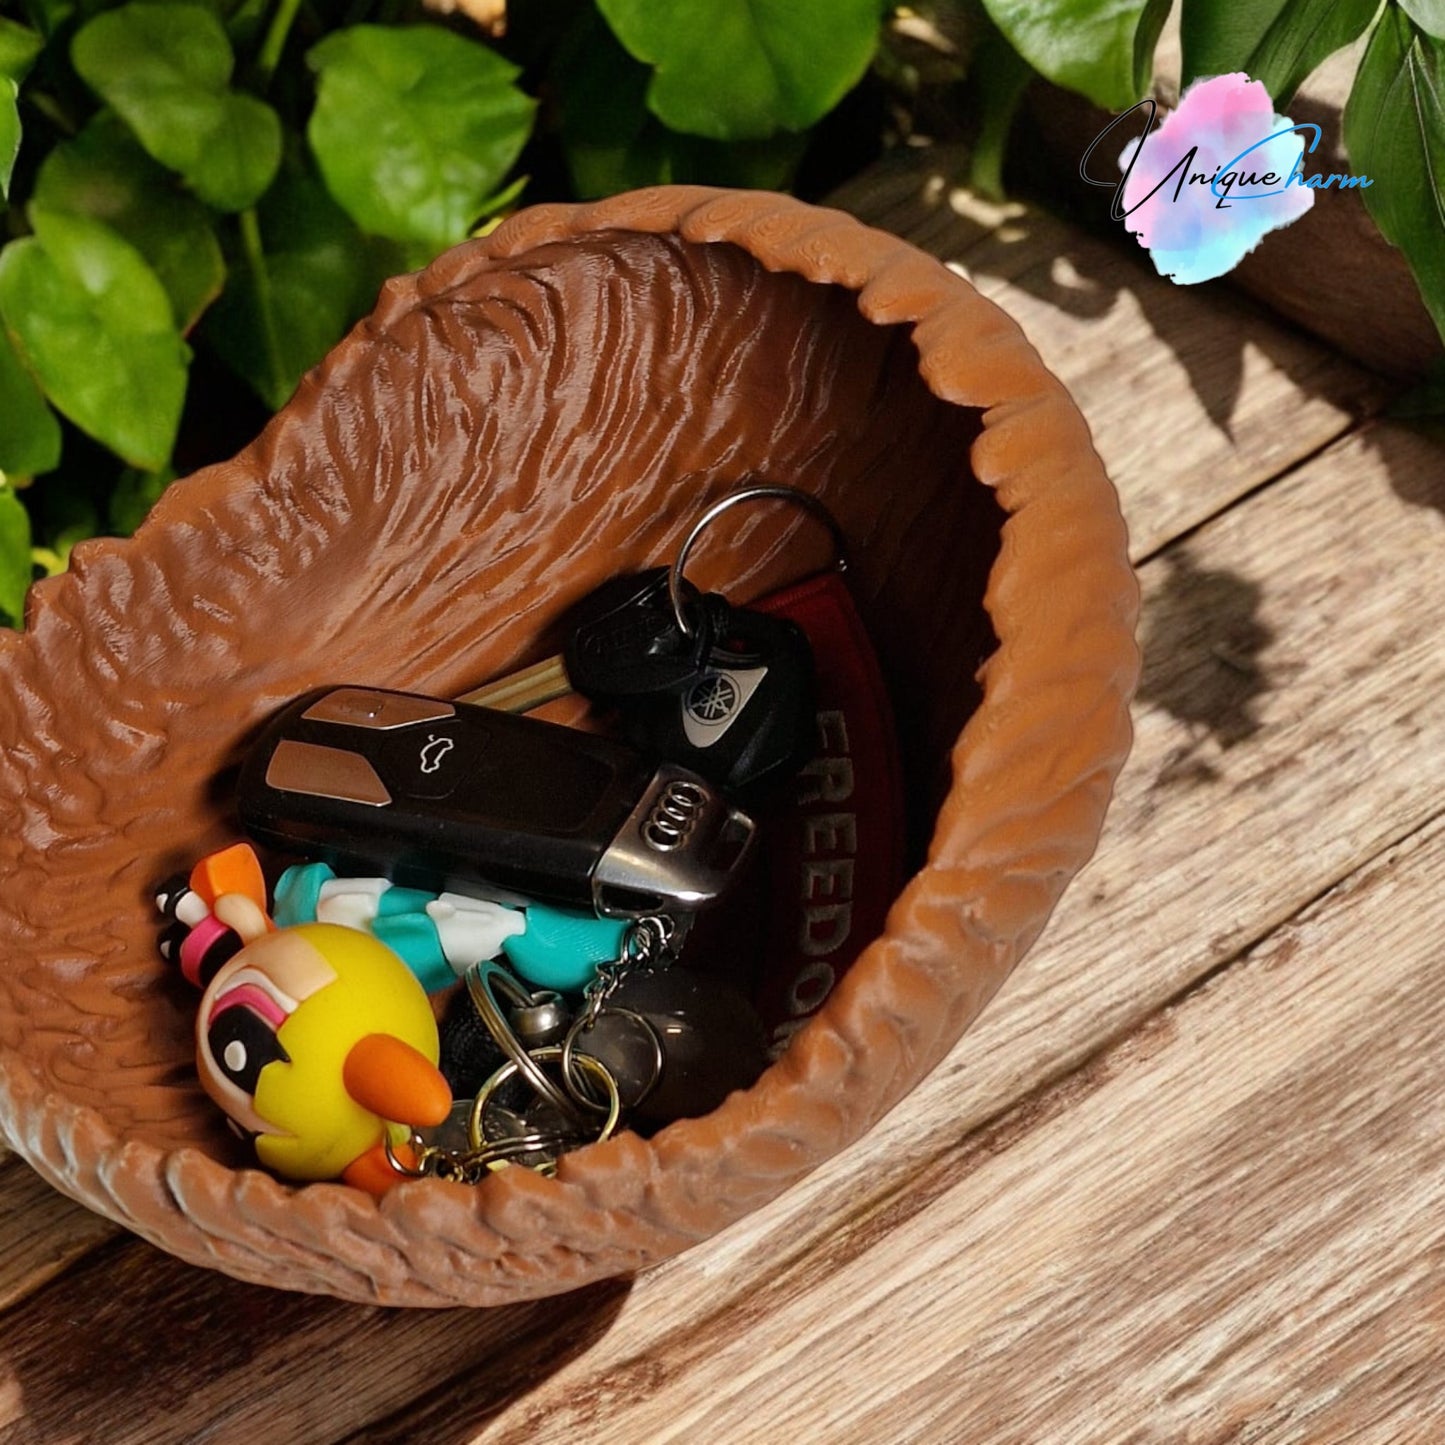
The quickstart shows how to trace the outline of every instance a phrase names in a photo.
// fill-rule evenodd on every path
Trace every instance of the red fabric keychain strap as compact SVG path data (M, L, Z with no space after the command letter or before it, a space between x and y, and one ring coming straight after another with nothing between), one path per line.
M817 1010L868 942L882 932L887 912L902 883L904 864L904 797L894 717L875 652L841 574L829 570L750 604L759 611L792 620L806 632L814 653L818 694L818 752L799 775L792 796L768 822L769 903L761 940L763 955L756 1000L775 1057L783 1051L791 1035Z

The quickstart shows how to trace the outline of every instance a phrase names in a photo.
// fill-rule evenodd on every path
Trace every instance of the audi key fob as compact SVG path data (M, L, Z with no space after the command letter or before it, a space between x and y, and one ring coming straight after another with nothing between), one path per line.
M385 875L400 885L553 902L618 917L693 911L719 900L740 872L754 842L754 822L696 774L665 764L657 768L626 744L526 717L413 694L350 686L323 689L294 700L270 722L244 762L237 791L242 827L261 843L326 860L339 870Z

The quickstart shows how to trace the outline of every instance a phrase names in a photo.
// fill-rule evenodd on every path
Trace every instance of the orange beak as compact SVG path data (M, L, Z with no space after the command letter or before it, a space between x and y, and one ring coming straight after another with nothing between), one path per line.
M395 1036L380 1033L365 1036L352 1047L343 1066L343 1083L351 1099L387 1120L418 1127L440 1124L446 1120L452 1104L451 1090L437 1068L418 1050Z

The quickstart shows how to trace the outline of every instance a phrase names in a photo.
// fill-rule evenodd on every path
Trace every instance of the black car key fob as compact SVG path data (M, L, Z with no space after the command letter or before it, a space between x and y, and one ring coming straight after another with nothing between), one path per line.
M701 777L673 765L657 767L628 745L531 718L414 694L348 686L315 691L292 702L269 723L243 765L237 792L241 824L258 842L323 859L342 869L382 874L403 885L549 902L624 917L697 910L719 899L739 874L753 842L754 823Z

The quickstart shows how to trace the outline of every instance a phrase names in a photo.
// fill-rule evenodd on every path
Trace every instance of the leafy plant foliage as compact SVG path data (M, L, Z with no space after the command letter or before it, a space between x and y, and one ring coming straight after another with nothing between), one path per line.
M1378 0L1265 0L1264 4L1246 0L1234 5L1187 4L1181 20L1185 72L1191 76L1210 76L1240 70L1264 84L1279 107L1287 104L1302 81L1322 61L1363 34L1379 7Z
M1157 39L1172 0L983 0L990 17L1023 58L1045 76L1084 95L1108 110L1123 110L1140 99L1148 83Z
M1389 8L1370 39L1345 116L1346 141L1354 164L1375 182L1365 193L1366 204L1384 236L1405 252L1438 328L1445 335L1445 38L1445 8L1414 0L1410 8ZM1413 17L1417 14L1434 25L1439 34L1431 34Z
M530 133L535 105L514 85L520 71L497 53L436 27L420 26L395 29L362 24L333 34L311 50L307 60L320 77L317 99L306 134L330 193L362 228L371 234L440 250L463 239L518 156Z
M820 119L864 73L876 45L880 14L878 0L832 0L831 4L801 3L797 0L693 0L686 4L661 4L654 0L599 0L599 7L622 43L639 60L654 67L647 91L647 106L667 125L677 131L723 141L763 139L781 128L800 131Z
M1241 69L1266 83L1278 106L1285 106L1304 77L1328 56L1369 33L1344 116L1344 138L1353 171L1371 181L1360 195L1384 237L1403 251L1438 329L1445 335L1445 0L1308 0L1183 0L1184 80Z
M670 6L567 0L514 10L515 37L494 43L461 16L447 19L405 0L0 0L0 349L0 620L17 621L32 571L62 568L72 542L99 529L130 531L173 474L233 449L370 306L384 277L425 263L527 197L590 196L670 179L787 186L807 144L807 130L853 87L872 59L883 20L879 0L706 0ZM230 374L255 401L238 408ZM222 414L242 413L227 435Z

